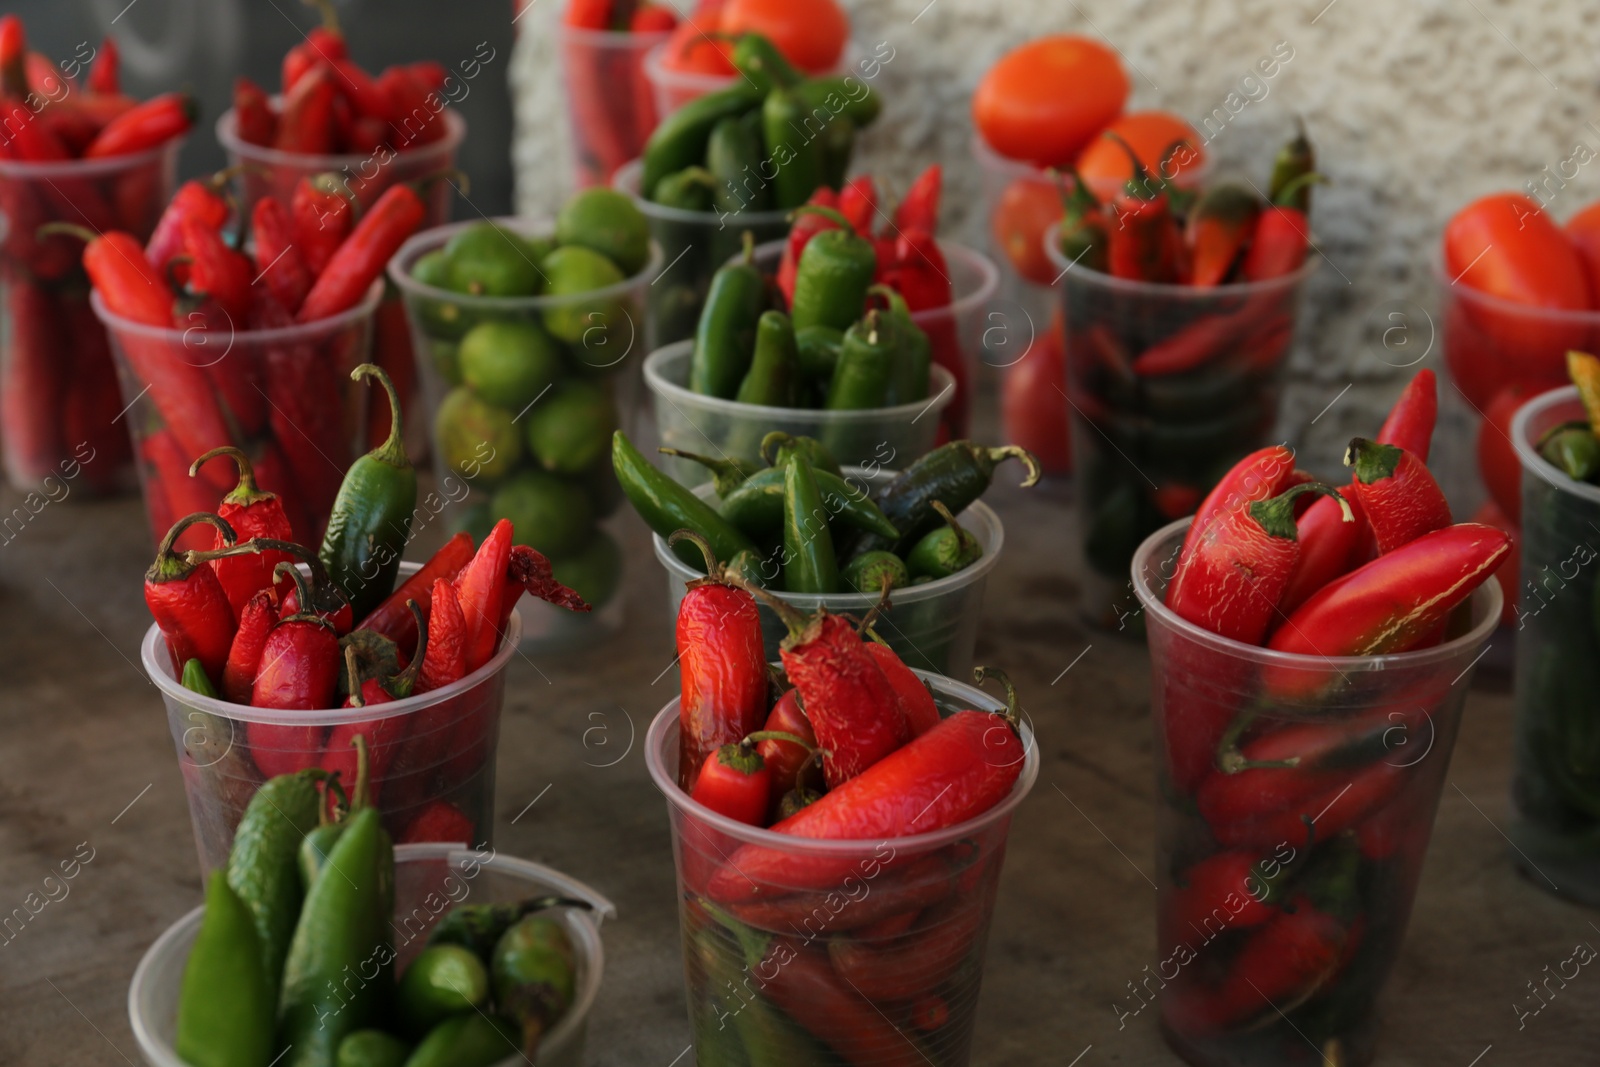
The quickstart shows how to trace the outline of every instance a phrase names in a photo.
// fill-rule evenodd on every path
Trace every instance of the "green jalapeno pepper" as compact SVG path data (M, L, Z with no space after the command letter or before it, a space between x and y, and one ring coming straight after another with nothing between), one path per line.
M523 1056L534 1062L541 1037L570 1009L575 994L576 976L574 948L563 924L554 917L535 914L521 919L505 933L495 947L492 960L492 971L495 1002L499 1011L520 1026Z
M499 1017L472 1012L455 1016L439 1024L417 1045L404 1067L491 1067L517 1055L518 1039L516 1028Z
M1545 435L1539 445L1539 452L1546 460L1575 480L1582 482L1591 480L1600 469L1600 441L1586 422L1578 422L1557 427Z
M849 119L860 129L865 129L875 123L882 110L882 97L865 82L853 75L808 79L793 89L808 110L813 112L820 108L831 114L839 115Z
M870 291L886 299L898 341L888 403L894 405L926 399L929 387L929 378L932 362L931 342L927 335L913 320L909 307L901 294L888 286L873 286Z
M834 117L825 128L820 138L823 164L823 184L835 190L842 189L845 184L858 130L856 124L847 116L839 115Z
M798 381L798 358L794 333L789 316L777 311L765 311L758 321L754 357L735 397L737 402L770 407L794 407L797 401Z
M739 39L732 52L731 60L736 70L766 94L776 88L793 89L804 81L804 75L795 68L769 38L759 33L745 33Z
M327 777L324 771L314 768L272 778L262 785L251 799L235 831L227 869L227 881L254 918L261 945L261 954L271 988L276 991L301 909L302 889L296 864L301 841L317 825L323 798L316 785Z
M417 476L404 448L399 395L387 374L370 362L354 368L352 380L376 377L388 396L391 419L389 436L380 446L355 461L346 474L335 499L319 554L332 579L350 600L353 619L359 622L392 592L403 552L409 541L411 519L416 507Z
M768 93L762 105L762 125L765 156L771 163L775 206L780 209L796 208L805 203L815 190L824 184L825 177L823 136L834 118L831 112L808 107L803 99L791 90L777 88Z
M402 1025L409 1033L424 1034L452 1015L479 1010L486 1005L489 993L489 974L482 960L467 948L459 945L438 944L425 947L405 970L396 989L396 1005Z
M877 267L877 258L871 242L856 232L848 220L835 209L808 204L797 213L814 213L830 219L841 228L816 233L806 245L797 265L791 315L796 333L816 325L825 325L844 332L861 318Z
M791 456L785 469L783 540L785 553L783 571L784 586L789 592L810 593L833 593L839 591L839 574L828 522L829 514L811 464L802 453Z
M860 593L876 593L884 590L886 581L889 589L901 588L910 583L911 577L906 562L892 552L881 550L873 550L856 555L845 566L842 573L842 579L845 586Z
M740 579L752 585L764 588L768 583L768 575L774 573L759 549L746 549L740 551L725 564L726 574Z
M191 658L184 664L181 679L182 686L200 695L214 699L218 698L218 694L199 660Z
M640 188L647 195L655 189L662 178L691 166L703 164L711 134L717 123L726 117L736 117L761 105L764 92L754 83L739 79L728 88L697 98L664 118L649 138L643 151L643 168Z
M955 517L942 502L935 500L930 505L946 522L947 526L929 532L913 546L906 558L906 565L913 578L925 577L936 579L947 577L966 568L982 557L982 546L972 534L959 525Z
M843 330L819 324L796 331L796 341L800 372L806 385L814 396L821 398L825 397L837 364L844 337Z
M947 443L920 458L875 495L883 514L900 530L900 538L891 544L863 544L859 550L888 547L903 555L926 533L938 527L942 520L932 505L933 500L942 501L954 514L963 511L989 489L997 464L1014 457L1025 465L1028 473L1020 485L1025 488L1035 484L1043 474L1038 462L1030 452L1018 446L986 448L965 440Z
M613 436L613 467L623 491L647 525L660 536L667 537L678 529L687 528L704 537L719 560L730 558L741 550L755 547L748 537L717 513L710 504L657 469L628 440L620 429ZM673 548L684 562L697 567L704 562L695 544L683 542Z
M274 1055L275 990L268 980L253 914L229 885L224 871L214 872L207 886L205 912L185 967L178 1002L175 1048L181 1059L192 1067L267 1067Z
M380 1030L370 1029L355 1032L348 1035L340 1042L334 1067L404 1067L412 1048L399 1038Z
M694 392L726 399L735 396L753 360L757 328L766 300L766 280L753 266L754 238L747 230L744 236L745 253L742 261L724 265L715 274L698 324L690 369L689 386Z
M695 463L711 472L713 486L719 497L724 497L733 492L758 470L751 465L733 458L719 459L666 446L659 446L657 452Z
M717 184L715 176L705 167L691 166L663 177L653 191L650 199L659 205L686 211L709 212L714 209Z
M799 454L808 460L827 516L855 529L885 537L894 537L896 528L883 514L863 488L816 466L810 455L803 452L792 452L783 459L781 465L758 472L722 500L720 511L722 517L750 536L758 538L779 532L783 529L787 471L790 459Z
M772 187L760 176L763 159L761 136L740 118L729 117L720 120L713 129L708 144L706 164L714 180L714 209L720 214L732 214L744 211L767 211L772 209Z
M873 310L846 332L839 359L824 406L828 410L860 410L886 407L897 356L897 335L885 313Z
M430 932L428 945L459 945L470 950L484 960L490 959L494 947L507 930L524 916L555 906L563 906L588 909L588 902L556 896L540 896L513 903L465 904L452 909Z
M817 472L825 472L842 478L841 467L827 446L818 439L807 436L793 436L782 431L772 431L763 437L760 448L762 458L772 467L781 467L785 465L789 457L797 452L805 454Z

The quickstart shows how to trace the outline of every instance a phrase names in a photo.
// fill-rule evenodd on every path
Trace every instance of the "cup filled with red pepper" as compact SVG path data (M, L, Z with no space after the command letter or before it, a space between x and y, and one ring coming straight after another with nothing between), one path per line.
M85 43L72 58L58 62L28 48L23 22L14 14L0 18L0 210L0 446L8 481L18 490L60 499L66 494L94 495L133 489L135 482L128 433L116 420L123 405L105 329L94 317L76 238L39 231L50 223L128 232L141 241L149 236L172 190L178 150L196 115L193 99L186 93L168 93L140 103L120 91L118 50L109 37L95 49Z
M655 94L644 73L645 55L668 39L679 22L675 9L665 4L622 2L611 0L571 0L564 9L556 39L561 63L572 144L575 183L579 188L609 183L620 166L638 157L659 119Z
M1062 221L1046 240L1045 250L1057 268L1066 342L1066 390L1079 483L1087 615L1101 625L1114 625L1113 588L1120 590L1135 548L1154 529L1191 512L1234 462L1266 440L1277 422L1281 375L1293 341L1300 296L1317 262L1309 253L1309 187L1315 180L1310 146L1302 131L1280 151L1264 198L1248 183L1216 182L1195 196L1129 157L1132 176L1111 199L1100 201L1087 182L1073 185ZM1128 156L1128 144L1107 141Z
M1517 769L1513 797L1518 816L1511 829L1512 859L1534 884L1591 905L1600 903L1600 788L1594 738L1600 711L1595 695L1600 689L1600 509L1600 359L1575 353L1570 358L1575 387L1549 392L1523 405L1511 427L1522 468L1522 521L1516 661Z
M689 1014L699 1061L886 1064L967 1063L987 937L1012 812L1035 783L1039 758L1009 682L1004 703L952 679L913 671L891 650L826 608L807 615L777 604L791 630L780 648L781 673L769 672L754 598L716 571L692 585L678 610L677 631L681 692L655 719L646 738L646 760L653 779L668 801L676 856Z

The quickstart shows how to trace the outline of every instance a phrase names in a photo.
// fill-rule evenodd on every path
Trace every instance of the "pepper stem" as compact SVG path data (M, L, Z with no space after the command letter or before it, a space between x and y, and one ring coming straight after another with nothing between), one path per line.
M377 364L365 363L351 371L352 380L358 381L368 377L376 377L388 396L391 418L390 434L381 445L369 453L370 457L400 469L410 468L411 463L405 449L403 439L403 419L398 393L390 377Z
M721 577L723 569L707 539L697 532L687 528L680 528L668 536L668 545L674 547L685 541L691 542L700 549L704 560L707 578L717 580Z
M1314 184L1326 184L1329 180L1323 175L1314 171L1299 175L1287 182L1279 191L1273 202L1274 206L1283 207L1295 207L1294 198L1303 190Z
M789 633L785 640L798 642L802 640L809 626L827 612L820 607L817 615L809 618L767 590L753 584L735 574L727 574L723 579L726 583L742 589L767 605L782 621Z
M1342 522L1355 522L1354 514L1347 500L1338 490L1324 484L1312 482L1295 486L1274 498L1250 503L1248 510L1250 515L1269 536L1290 541L1297 540L1298 532L1294 512L1294 502L1300 496L1308 492L1327 496L1339 502L1343 515Z
M357 651L354 644L346 644L344 648L344 657L349 699L352 707L365 707L365 701L361 693L362 683L360 668L357 657Z
M418 632L418 637L415 652L406 667L393 678L385 688L395 699L404 699L412 696L424 660L428 639L427 621L416 600L408 598L406 605L415 620Z
M981 665L974 668L972 676L975 684L981 687L986 680L994 678L1000 681L1005 688L1007 709L1001 716L1016 729L1020 724L1020 706L1017 692L1014 684L1002 669Z
M321 22L322 28L336 35L343 36L340 26L337 12L330 0L303 0L304 3L318 11Z
M338 772L329 773L318 767L311 770L320 771L320 778L324 783L324 801L327 791L332 791L336 796L335 803L340 810L348 810L350 802L349 796L345 790ZM329 805L325 802L319 806L319 825L326 825L328 818Z
M863 636L871 634L873 639L882 641L871 628L877 619L891 607L890 596L893 585L892 578L889 574L883 574L880 583L880 597L867 612L857 629L858 634Z
M956 536L957 542L958 557L964 559L977 550L981 552L981 548L973 535L962 527L944 503L938 500L932 500L930 505L944 520ZM882 599L887 599L888 591L886 586Z
M883 297L890 311L897 316L909 317L911 313L908 305L902 294L887 284L879 284L870 286L868 291L869 295L875 295Z
M1257 710L1247 709L1235 718L1219 741L1215 761L1218 768L1225 774L1235 774L1247 769L1285 769L1297 767L1301 759L1297 756L1279 760L1251 760L1245 757L1239 747L1239 740L1255 721L1259 714Z
M1025 448L1015 445L1000 446L982 450L986 455L990 465L995 466L1009 458L1015 458L1024 464L1028 472L1024 480L1019 484L1019 488L1028 488L1038 483L1044 473L1037 458Z
M92 243L100 236L93 231L81 225L58 221L44 224L38 227L35 232L37 237L45 237L57 235L73 236L87 243Z
M350 799L349 813L370 806L370 757L367 739L364 734L355 734L350 743L357 749L357 778L354 792Z
M293 621L313 622L322 625L331 631L335 629L333 624L313 611L313 603L306 579L301 573L297 565L289 561L281 561L274 567L273 576L275 584L285 573L289 576L295 587L298 611L293 615L280 621L279 625Z
M244 506L275 499L275 495L260 489L255 479L252 465L246 454L239 448L229 445L215 448L207 452L194 461L189 469L189 477L195 477L203 464L216 457L225 455L234 461L238 472L238 485L224 497L224 502Z
M816 204L807 204L793 210L788 217L791 223L804 214L814 214L827 218L852 236L857 236L857 231L855 227L846 216L836 209Z
M817 746L792 733L781 731L773 731L763 730L750 733L741 740L740 744L752 743L769 740L792 743L806 750L808 754L816 750Z
M225 544L232 546L237 536L231 525L215 513L197 512L178 520L169 530L159 546L155 559L145 574L145 581L156 583L186 579L203 560L190 558L198 554L192 551L180 557L173 551L176 541L189 527L201 522L211 525L221 533Z
M1120 135L1107 129L1102 136L1120 145L1127 155L1131 165L1131 173L1124 186L1125 191L1136 199L1149 201L1154 200L1164 192L1166 183L1162 181L1153 181L1148 169L1130 144Z

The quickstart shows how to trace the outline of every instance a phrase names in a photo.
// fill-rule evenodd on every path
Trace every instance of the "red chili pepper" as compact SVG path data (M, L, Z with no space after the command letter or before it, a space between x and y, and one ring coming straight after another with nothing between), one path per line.
M187 218L180 223L185 255L190 259L189 287L195 294L215 301L225 313L229 323L236 325L245 322L252 303L251 284L253 273L250 261L242 254L228 247L217 230L208 228L193 218Z
M664 5L647 3L642 5L635 10L628 24L628 32L645 34L666 33L674 29L678 23L677 16L673 10Z
M48 287L7 262L3 265L6 306L4 357L0 362L0 427L8 464L40 479L59 473L55 468L64 453L60 412L63 399L72 395L60 364L62 353L72 351L66 347L58 305ZM88 382L74 382L74 390L86 387Z
M419 570L408 578L358 625L358 629L367 629L389 637L407 657L414 654L418 632L406 601L416 600L425 617L430 608L433 584L437 578L452 582L460 571L473 558L474 548L471 536L461 531L448 540Z
M1353 523L1347 519L1339 502L1326 498L1317 500L1297 521L1300 552L1288 585L1279 598L1278 614L1285 617L1291 614L1312 595L1328 583L1366 561L1371 534L1356 493L1347 487L1339 491L1354 519Z
M1437 418L1438 407L1436 377L1432 369L1423 369L1417 373L1404 389L1389 413L1376 438L1382 444L1397 446L1413 454L1425 464L1428 459L1431 441Z
M297 583L279 575L275 584L280 604L280 619L304 612L318 616L330 624L338 636L344 636L352 630L352 609L346 594L331 578L326 568L314 552L299 545L258 538L254 545L260 549L275 548L298 556L306 562L311 572L309 587L312 599L308 608L302 610Z
M589 612L591 608L576 591L555 580L552 563L544 556L527 545L512 545L507 566L496 630L501 637L505 635L511 614L520 598L524 593L566 610L577 612Z
M333 74L325 64L317 64L310 68L286 93L281 114L278 119L273 148L283 152L312 155L329 153L335 150L334 109L338 93Z
M873 640L866 642L867 650L876 661L899 698L912 737L920 736L937 725L941 718L933 697L928 688L888 645Z
M175 92L160 95L135 106L107 124L85 150L82 158L91 159L136 153L148 150L187 133L198 115L198 104L188 92Z
M928 230L902 230L893 241L890 268L882 272L883 280L901 294L912 312L948 307L952 298L952 288L947 261L936 240Z
M1306 213L1293 205L1295 196L1312 183L1324 180L1318 173L1302 175L1285 185L1274 202L1263 211L1257 223L1252 242L1240 267L1242 278L1252 282L1285 276L1299 269L1304 262L1310 243L1309 222Z
M849 987L870 1001L910 1001L945 982L968 957L985 927L989 912L980 900L958 897L931 911L904 937L888 944L836 937L828 942L828 954L835 971Z
M86 148L109 122L132 109L137 103L133 98L118 94L108 95L80 95L71 96L55 102L36 116L37 120L47 126L74 157L80 157Z
M188 477L188 456L175 436L166 428L147 434L140 448L146 465L146 486L160 489L160 499L168 504L171 514L180 517L197 512L208 512L214 509L223 490ZM192 527L181 536L176 546L181 551L207 549L212 542L209 531ZM158 538L163 529L152 521L152 532Z
M1451 525L1451 512L1443 493L1424 462L1415 455L1397 446L1376 443L1363 438L1351 440L1344 462L1355 469L1352 488L1360 500L1380 553L1389 552L1418 537Z
M357 111L361 115L379 119L386 123L393 117L390 112L391 100L379 87L377 81L361 67L347 58L335 60L331 65L337 88ZM415 79L408 69L407 77Z
M278 201L270 197L264 197L256 203L252 213L252 234L255 262L255 278L265 280L267 286L286 310L292 313L299 308L311 286L313 279L295 243L293 225L287 209Z
M306 175L298 180L291 195L290 207L296 243L301 250L305 263L314 275L320 275L333 255L354 227L355 215L352 196L337 174Z
M1295 468L1294 452L1286 446L1267 446L1244 457L1222 477L1201 502L1185 539L1180 557L1189 553L1194 542L1215 523L1232 511L1281 494L1301 479Z
M66 394L62 420L62 440L82 463L82 473L88 485L97 492L110 493L119 489L119 473L133 453L129 433L118 418L124 407L106 329L94 314L86 292L67 292L59 300L61 315L58 324L64 331L71 355L65 379L74 385ZM0 404L5 403L5 386L0 385ZM83 454L85 444L90 451L86 459ZM0 426L6 425L4 415L0 415Z
M826 230L839 228L836 222L819 212L806 212L797 214L786 239L777 274L777 283L784 296L786 304L792 306L799 261L805 247L816 234ZM826 185L817 189L807 201L808 205L839 209L839 195Z
M1272 880L1263 870L1263 857L1256 850L1234 850L1214 854L1192 865L1183 875L1183 884L1174 887L1162 906L1161 919L1164 937L1181 940L1196 936L1204 939L1221 929L1236 930L1257 926L1273 917L1280 910L1272 901ZM1278 863L1269 856L1266 863ZM1283 864L1278 864L1280 876Z
M920 229L930 233L936 232L938 227L938 217L942 188L942 167L936 163L929 165L911 185L894 213L893 226L898 231Z
M115 95L120 93L120 58L119 49L114 38L109 36L104 38L86 79L86 90L92 94Z
M783 933L806 928L808 920L814 924L819 907L830 917L826 926L829 933L864 931L886 921L909 914L912 918L956 892L958 878L971 867L973 848L958 852L942 849L894 866L885 866L871 879L872 891L840 912L837 905L838 886L726 905L739 920L763 930ZM830 894L835 898L832 907L826 905Z
M487 663L493 656L498 645L498 627L504 596L513 532L510 520L500 519L482 543L473 558L453 581L466 627L466 671L470 673Z
M33 92L47 101L66 97L77 88L75 78L66 77L51 58L42 53L30 50L25 57L25 72L30 87Z
M1132 369L1139 377L1152 377L1184 373L1198 368L1227 353L1260 322L1264 300L1249 300L1237 311L1200 317L1174 333L1148 347L1133 360Z
M329 733L320 762L325 771L341 773L345 781L356 780L359 770L359 755L354 745L357 735L365 738L368 752L367 787L369 802L376 805L389 772L409 732L409 722L403 714L364 721L335 725ZM401 672L391 678L363 677L356 646L352 644L343 648L348 694L344 707L379 706L412 696L423 660L415 656ZM426 648L426 624L413 600L411 608Z
M26 67L27 44L24 24L17 14L8 14L0 18L0 92L20 99L26 97L29 91Z
M232 640L222 675L221 693L227 701L243 705L249 705L257 671L268 636L279 621L275 595L270 585L252 595L238 612L239 623Z
M768 808L771 776L753 741L746 739L740 742L725 744L708 755L699 769L690 792L690 798L717 813L740 822L755 826L765 826Z
M162 213L145 247L146 258L157 273L165 272L171 260L183 252L182 224L187 220L192 220L213 231L219 231L227 222L230 212L229 204L222 193L229 172L223 171L204 179L192 179L182 184Z
M1277 605L1292 576L1299 550L1294 512L1296 499L1310 491L1339 500L1345 520L1353 523L1355 518L1336 490L1319 483L1307 483L1296 486L1273 498L1227 511L1186 545L1166 590L1165 604L1179 616L1216 634L1249 644L1261 644L1277 614Z
M267 345L258 365L265 380L253 391L262 398L265 420L289 470L291 482L310 516L309 539L317 541L342 481L349 446L344 426L341 375L328 354L307 343ZM294 317L268 292L261 292L255 302L250 319L251 329L282 329L294 325ZM225 369L229 360L214 365L241 393L249 380L239 376L244 367Z
M246 143L266 147L273 146L277 137L278 119L271 107L267 94L260 86L242 74L235 79L233 90L233 103L236 133Z
M792 688L785 691L773 706L761 729L768 734L789 734L801 739L805 745L773 737L759 742L756 748L766 765L770 785L768 811L775 813L784 794L795 788L797 777L802 767L811 757L816 745L816 738L801 706L798 691Z
M311 30L302 42L287 51L281 65L281 84L284 95L290 93L306 75L318 67L346 57L348 53L346 42L339 30L330 6L320 4L323 24Z
M337 633L333 624L319 613L297 610L279 620L270 633L263 649L252 691L251 704L256 707L280 709L322 710L333 707L342 660ZM304 577L293 563L278 564L275 577L287 576L294 584L297 604L311 604L311 593ZM316 752L307 754L314 760Z
M1217 287L1225 282L1252 238L1261 208L1257 196L1250 190L1234 184L1222 184L1207 190L1196 203L1186 223L1185 238L1191 257L1190 285L1202 288Z
M1180 244L1165 183L1152 176L1132 148L1118 135L1108 132L1104 136L1117 141L1129 154L1133 174L1111 204L1115 224L1109 228L1108 271L1113 277L1161 283L1177 282L1179 273L1175 252Z
M410 821L402 832L397 842L407 844L440 842L472 845L476 840L476 825L468 816L453 804L443 800L435 800L429 804Z
M847 183L837 196L837 208L859 233L871 233L878 210L879 198L874 179L869 175L860 175Z
M453 582L438 577L433 583L428 620L430 639L424 653L417 688L419 693L440 689L462 679L467 673L467 623Z
M327 262L298 312L298 321L307 322L337 314L358 304L401 244L421 226L426 216L426 207L415 191L406 185L395 185L386 190Z
M199 659L209 678L220 678L229 653L236 621L226 594L211 568L205 564L209 553L178 556L173 547L185 530L199 522L215 526L228 545L235 543L234 531L218 516L200 511L180 519L166 534L144 579L144 599L164 636L176 672L190 659Z
M233 529L240 541L264 538L287 542L293 540L293 532L277 496L258 488L250 461L242 451L232 446L222 446L197 458L189 469L190 477L196 476L204 463L220 455L226 455L235 463L238 473L238 484L224 496L216 511ZM259 590L272 588L274 571L279 562L292 561L290 554L277 550L267 550L257 554L235 555L212 560L212 566L236 614ZM213 549L225 547L219 530L214 537Z
M430 99L430 89L403 67L389 67L377 80L378 89L389 99L390 129L394 146L401 150L434 142L445 134L445 125L442 119L442 102Z
M116 228L115 216L100 187L87 179L60 176L42 184L38 189L46 199L55 205L58 218L78 222L97 233ZM0 101L0 109L5 115L3 130L10 134L9 150L16 158L28 162L63 162L71 158L71 154L49 126L37 120L29 108L13 101Z

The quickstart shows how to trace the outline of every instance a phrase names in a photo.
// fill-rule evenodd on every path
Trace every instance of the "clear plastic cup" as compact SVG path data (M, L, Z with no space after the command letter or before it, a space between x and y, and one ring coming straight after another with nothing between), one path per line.
M605 959L600 933L602 922L616 918L615 905L591 888L564 874L532 862L487 851L469 851L450 844L401 844L396 847L396 920L393 929L397 973L401 973L425 944L430 930L455 907L465 904L512 903L549 894L586 902L590 908L564 907L551 911L562 922L575 950L575 994L571 1008L541 1041L539 1067L582 1067L588 1020L602 981ZM203 918L203 905L174 922L147 950L135 971L128 993L129 1022L144 1061L150 1067L186 1067L174 1048L178 1005L184 971ZM527 1062L519 1053L508 1056L494 1067L513 1067Z
M431 692L380 705L312 711L263 709L200 696L182 685L160 629L152 623L141 646L142 665L162 694L184 782L203 876L226 863L235 828L257 788L269 777L319 765L327 745L345 743L357 732L366 735L369 744L373 796L391 834L400 842L416 816L438 801L449 802L472 823L482 841L492 840L496 749L507 665L523 631L520 611L513 611L502 646L488 663L455 683ZM418 563L404 563L399 582L421 569Z
M563 23L557 30L557 45L561 59L569 126L573 145L574 184L580 188L608 184L620 166L639 157L659 118L655 93L644 73L645 54L668 39L670 32L634 33L572 27Z
M1513 796L1518 816L1511 831L1512 859L1534 884L1591 906L1600 905L1600 765L1595 739L1600 733L1600 548L1600 487L1575 481L1541 457L1537 447L1550 428L1586 418L1575 387L1545 393L1519 409L1512 426L1512 439L1522 465L1521 590L1516 647L1516 774Z
M345 471L368 448L367 427L371 386L350 380L351 370L368 360L373 332L373 319L384 291L379 279L358 306L328 318L278 329L225 331L147 326L111 313L97 291L91 298L92 308L109 333L127 407L123 416L133 437L153 541L158 543L176 519L195 511L213 511L236 482L230 464L213 462L191 479L187 467L206 450L225 444L239 447L250 456L259 486L280 495L298 541L318 545ZM195 528L180 539L179 548L210 547L211 532Z
M1133 559L1132 576L1149 637L1158 781L1157 819L1159 978L1142 980L1160 1003L1164 1037L1187 1062L1205 1067L1360 1065L1371 1061L1378 1025L1376 1004L1399 952L1476 658L1498 622L1502 598L1497 583L1487 582L1473 595L1469 632L1433 648L1388 656L1318 657L1276 652L1223 638L1181 619L1162 602L1189 521L1182 519L1150 535ZM1115 1005L1119 1017L1138 1013L1146 1002L1131 994Z
M873 840L821 840L776 833L722 817L689 798L677 784L679 700L671 700L655 718L647 735L646 760L651 776L668 801L677 869L689 1015L699 1063L724 1062L722 1050L750 1049L750 1061L822 1066L842 1061L864 1067L968 1064L988 931L1013 811L1036 781L1039 758L1030 729L1022 730L1027 759L1012 792L985 814L944 830L907 837ZM708 884L715 872L736 863L741 848L770 850L795 865L794 884L768 883L769 897L707 907ZM923 674L941 711L1002 709L989 695L950 679ZM814 1016L805 1024L788 1014L791 1005ZM801 875L802 864L821 869Z
M1129 564L1141 541L1168 522L1194 512L1206 493L1236 461L1267 441L1277 422L1283 370L1293 342L1301 294L1318 261L1314 256L1293 274L1271 280L1206 288L1125 280L1070 265L1056 241L1046 239L1043 247L1061 275L1059 291L1065 328L1067 394L1062 410L1069 412L1083 536L1084 610L1099 626L1116 626L1118 595L1124 591ZM1140 365L1172 353L1164 365Z
M1004 544L1004 528L997 514L980 500L958 515L958 522L979 542L984 552L979 560L954 575L893 591L890 608L876 617L874 627L900 658L913 668L947 676L965 676L972 668L987 578L997 563ZM774 591L774 596L806 614L822 607L833 613L863 617L880 601L877 593L803 594ZM687 566L659 535L652 536L656 558L666 570L671 618L675 618L688 582L704 577L704 571ZM779 645L788 630L768 605L758 600L767 660L777 661ZM842 471L848 483L865 489L892 481L895 472L850 466ZM715 491L709 483L694 488L698 496L714 502Z
M760 441L773 430L823 440L841 466L906 466L935 446L942 412L953 399L955 378L941 366L931 368L929 399L886 408L843 411L759 406L695 393L687 387L694 342L685 340L654 351L644 363L645 382L653 396L655 420L661 444L694 453L761 464ZM694 486L709 479L707 469L691 461L665 457L663 466L683 484Z
M999 284L999 270L982 252L953 242L937 242L946 263L952 291L952 302L948 306L912 312L912 320L929 336L934 364L950 371L956 382L951 404L942 411L941 420L948 428L951 439L965 438L969 430L978 367L988 323L986 313ZM786 241L776 240L757 246L754 257L756 268L775 278Z
M641 193L642 161L632 161L620 169L613 178L612 186L631 195L650 223L652 237L662 248L665 266L648 291L651 324L657 344L667 344L693 337L712 278L717 269L742 250L743 234L748 230L759 244L785 237L789 229L788 210L738 212L726 215L683 210L654 203Z
M476 222L427 229L409 240L389 263L389 276L404 297L417 352L421 352L426 424L431 428L439 508L453 526L480 537L501 517L512 518L518 538L551 558L558 578L572 585L594 607L592 613L572 613L547 604L532 607L525 636L531 645L547 647L616 631L622 623L623 554L610 521L622 499L610 459L611 430L630 427L638 395L638 368L651 346L645 304L647 290L661 263L661 249L653 247L650 263L634 277L607 288L570 296L481 297L430 287L410 275L415 262ZM482 393L463 381L459 350L478 327L491 324L554 322L577 341L550 340L559 364L558 376L535 396ZM549 441L561 421L545 412L587 410L577 401L587 395L609 416L608 425L595 425L582 441L561 444L562 452L536 455L531 440ZM528 237L549 237L555 228L548 219L499 218L494 223ZM528 368L524 352L517 366L540 375L547 371Z
M709 74L701 72L676 70L669 67L664 63L668 41L664 41L646 51L643 62L643 73L653 93L657 114L664 117L693 100L728 87L738 78L737 74ZM843 74L854 66L860 51L852 40L845 45L839 61L831 70L820 76L829 76Z
M172 192L181 139L142 153L103 159L36 163L0 159L0 388L0 449L7 479L16 490L58 500L73 494L97 495L133 489L136 484L128 431L116 421L123 404L105 328L96 319L89 305L89 285L81 264L82 240L70 235L39 237L37 230L46 223L69 223L96 231L119 230L147 239Z

